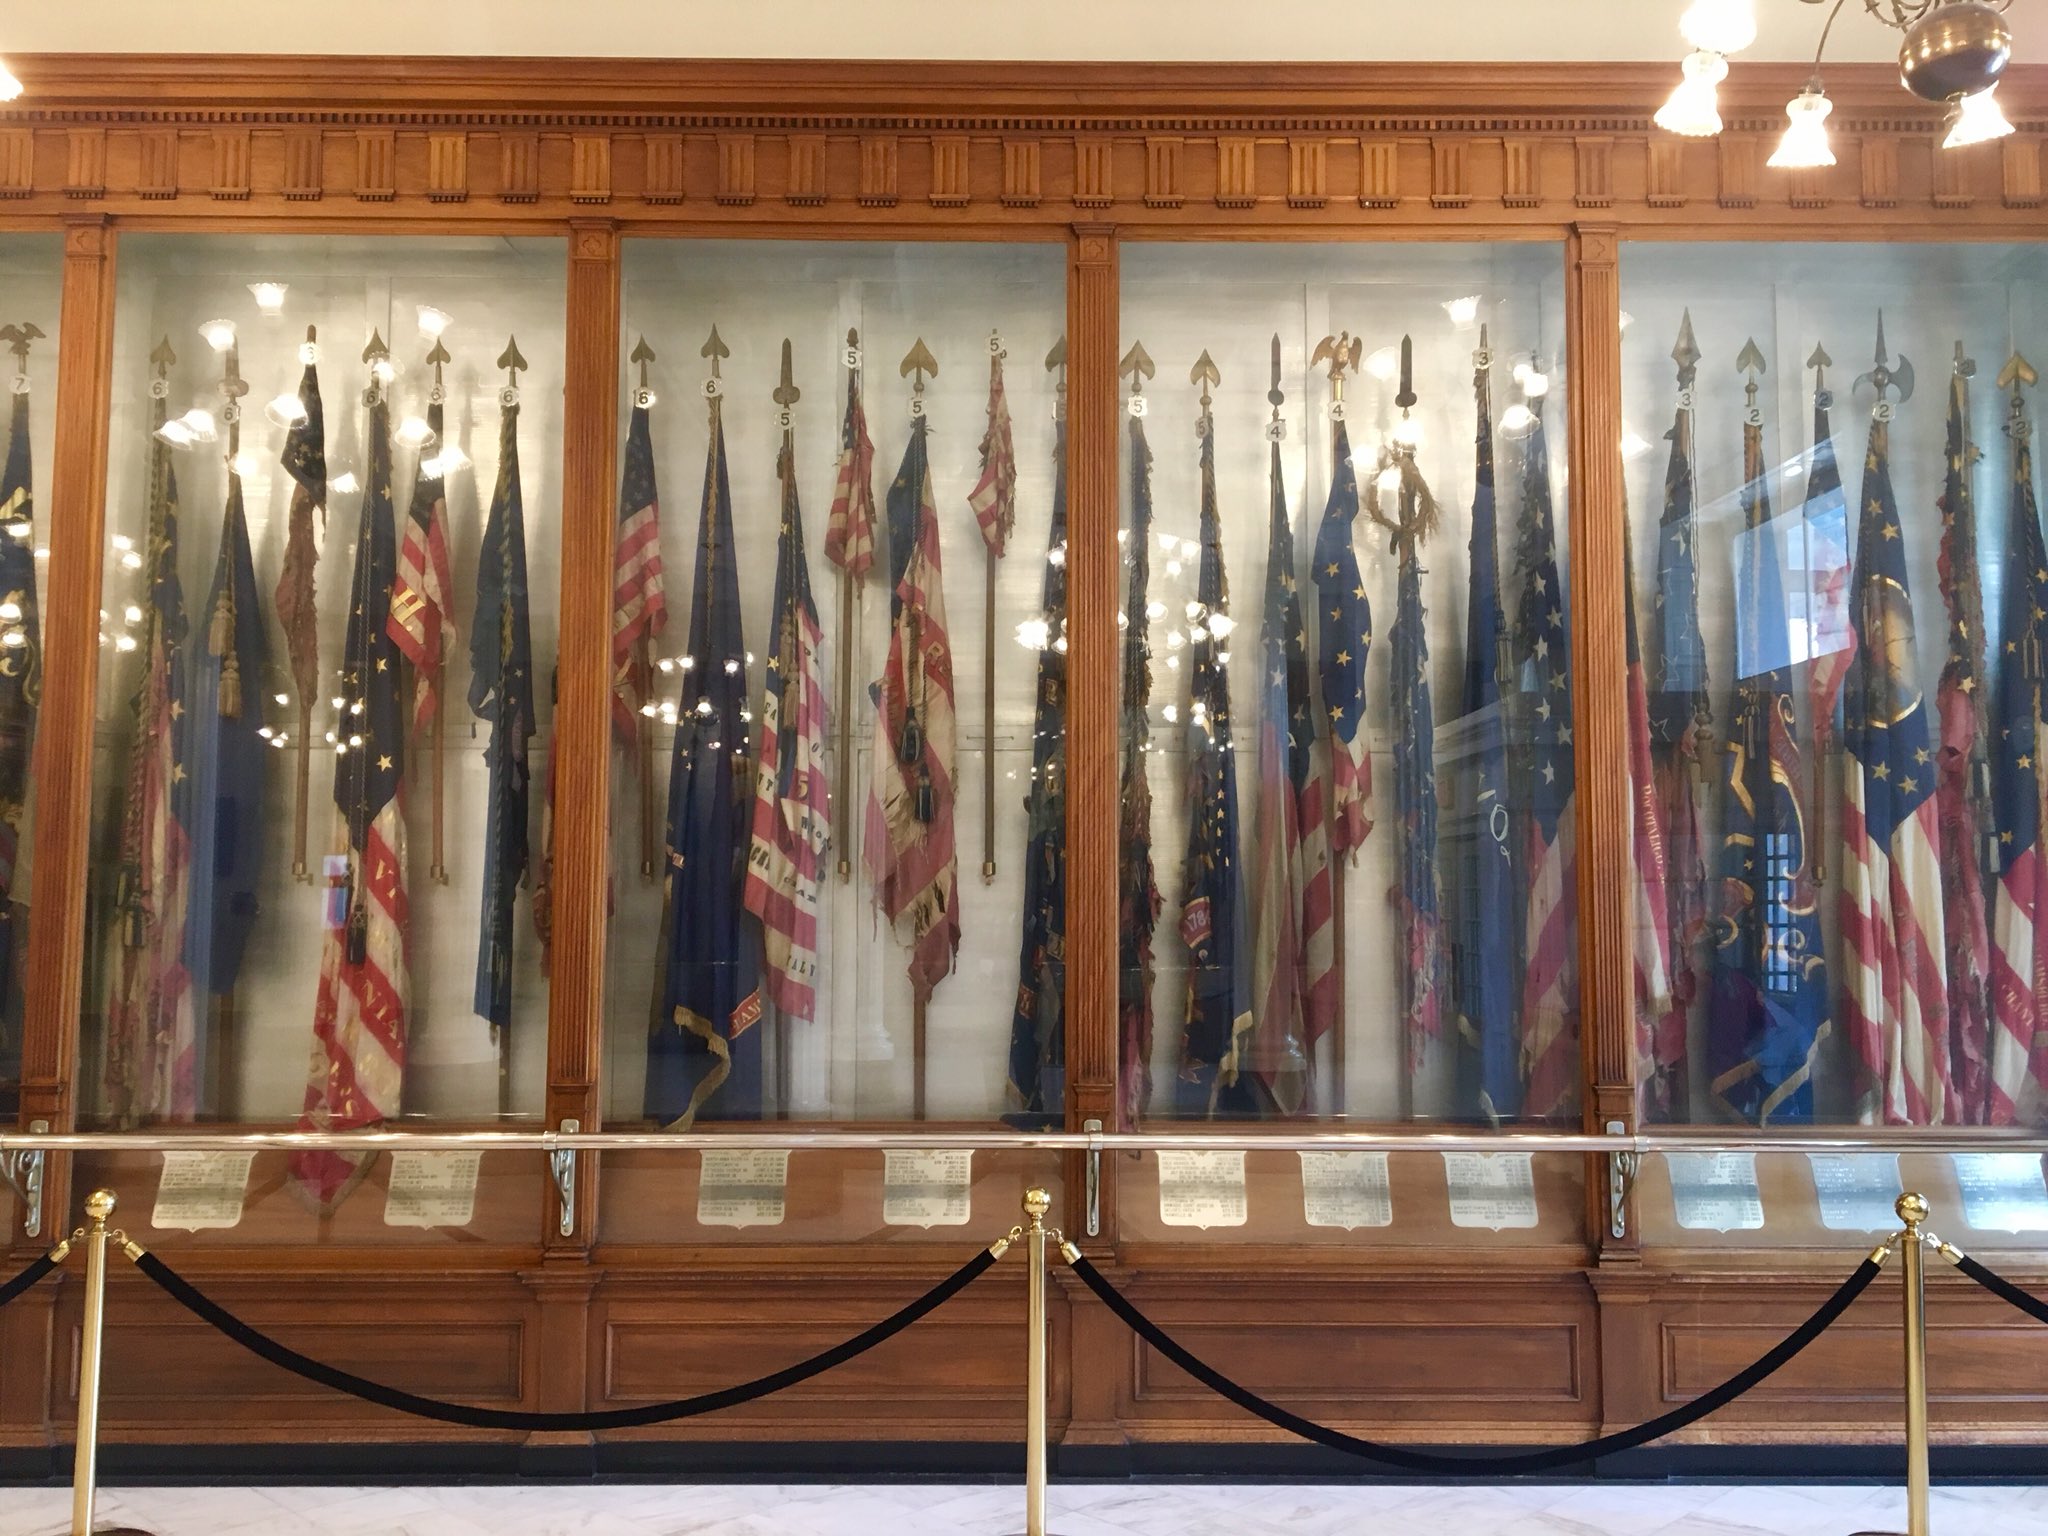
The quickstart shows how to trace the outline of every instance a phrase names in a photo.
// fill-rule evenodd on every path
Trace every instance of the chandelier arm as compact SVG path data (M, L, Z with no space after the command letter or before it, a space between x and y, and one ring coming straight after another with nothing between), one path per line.
M1846 0L1834 0L1820 37L1809 78L1808 89L1817 89L1819 84L1821 63L1834 25L1846 4ZM1874 8L1878 0L1865 0L1866 5ZM1807 0L1807 3L1824 3L1824 0Z

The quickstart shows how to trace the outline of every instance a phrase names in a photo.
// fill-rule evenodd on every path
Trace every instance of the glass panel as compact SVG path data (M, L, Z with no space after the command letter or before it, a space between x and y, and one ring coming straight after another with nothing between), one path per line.
M0 467L0 1116L11 1120L18 1108L23 1032L22 993L32 881L31 840L34 800L30 763L41 690L41 591L47 564L47 525L35 509L46 502L52 453L57 346L62 279L62 237L54 234L0 234L0 276L7 283L10 308L0 323L0 339L10 351L5 365L13 390L4 467Z
M545 1079L546 955L530 904L547 867L539 829L555 646L566 252L557 240L126 236L117 291L83 1089L89 1119L115 1125L199 1119L357 1126L400 1118L475 1119L539 1113ZM359 1167L339 1160L294 1168L318 1200L336 1200Z
M2048 252L2037 246L1630 246L1624 264L1625 454L1631 494L1637 703L1634 742L1638 795L1640 1056L1647 1117L1787 1124L1863 1119L1919 1124L2041 1121L2048 1060L2037 937L2038 726L2047 566L2026 442L2032 371L2008 358L2048 353Z
M1064 248L1051 246L628 242L622 349L628 358L615 631L622 755L615 776L608 1119L684 1125L698 1118L1056 1119L1062 1098L1063 815L1058 766L1064 679L1064 489L1060 476Z
M1571 691L1563 500L1562 254L1553 246L1139 246L1121 260L1127 416L1122 1006L1125 1115L1575 1119L1579 1080L1572 846Z

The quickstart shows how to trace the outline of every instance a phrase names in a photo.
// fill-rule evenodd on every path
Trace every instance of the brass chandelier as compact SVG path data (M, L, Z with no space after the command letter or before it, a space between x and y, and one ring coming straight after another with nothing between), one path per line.
M1997 84L2012 55L2012 35L2004 17L2013 0L1859 0L1869 15L1905 34L1899 57L1901 83L1916 96L1950 107L1942 142L1945 149L1977 144L2013 132L1994 96ZM1692 0L1680 19L1680 31L1691 50L1682 63L1682 79L1654 119L1662 129L1690 136L1711 136L1722 131L1717 89L1729 72L1728 58L1753 43L1756 36L1755 0ZM1799 0L1801 4L1830 6L1807 85L1787 106L1787 129L1768 163L1777 169L1830 166L1836 163L1825 122L1833 107L1821 84L1820 66L1834 23L1850 0Z

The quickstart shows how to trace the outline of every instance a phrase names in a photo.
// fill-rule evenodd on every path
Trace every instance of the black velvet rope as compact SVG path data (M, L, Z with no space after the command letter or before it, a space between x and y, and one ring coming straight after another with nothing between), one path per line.
M1956 1265L1961 1272L1987 1290L2033 1318L2037 1322L2048 1324L2048 1302L2034 1296L2000 1276L1967 1255L1958 1255Z
M32 1262L0 1286L0 1307L3 1307L36 1285L57 1267L57 1260L53 1249Z
M138 1268L177 1302L235 1342L271 1363L318 1384L411 1415L474 1428L531 1431L588 1431L646 1426L703 1414L758 1399L819 1375L879 1345L935 1310L992 1267L996 1256L985 1248L931 1290L855 1337L803 1361L738 1385L674 1401L603 1411L557 1414L485 1408L451 1403L395 1389L311 1359L256 1330L201 1293L150 1252L134 1258Z
M1867 1258L1800 1328L1745 1370L1683 1406L1639 1426L1575 1445L1507 1455L1446 1456L1361 1439L1313 1422L1254 1393L1197 1358L1146 1317L1085 1258L1075 1258L1071 1267L1084 1284L1138 1336L1205 1386L1249 1412L1290 1433L1341 1452L1405 1470L1433 1474L1497 1477L1547 1472L1640 1446L1692 1424L1749 1391L1792 1359L1838 1319L1879 1274L1880 1263Z

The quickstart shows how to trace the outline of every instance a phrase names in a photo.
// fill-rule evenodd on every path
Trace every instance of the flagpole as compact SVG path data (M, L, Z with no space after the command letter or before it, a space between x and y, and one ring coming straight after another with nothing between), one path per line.
M984 856L982 874L985 886L993 884L996 876L995 849L995 699L997 576L1002 550L997 542L988 541L985 552L984 737ZM995 456L1008 450L997 443L996 396L1002 360L1006 355L999 332L992 331L988 340L992 374L989 438L984 442L984 473L995 463ZM999 499L992 513L997 519L998 540L1007 535L1006 512ZM1007 444L1007 409L1004 405L1002 438Z
M853 731L853 653L856 635L855 611L860 597L860 575L850 567L851 552L840 549L839 613L838 672L834 802L841 810L841 834L835 838L838 877L843 884L851 879L851 818ZM852 418L861 386L860 336L857 328L848 328L843 358L849 371L848 416ZM858 463L858 445L842 443L841 452L854 458L853 476L858 479L863 472ZM850 504L857 499L861 487L849 484L846 492ZM828 537L828 557L833 548Z
M1329 1113L1339 1116L1346 1114L1348 1066L1347 1057L1348 1013L1347 984L1347 868L1353 851L1343 847L1343 816L1335 790L1336 754L1339 749L1333 729L1330 739L1331 789L1328 800L1331 894L1331 927L1333 950ZM1335 463L1336 435L1345 419L1344 388L1346 367L1355 367L1363 347L1359 340L1345 336L1327 336L1318 345L1310 362L1328 359L1331 390L1333 475L1342 471Z
M654 779L654 720L643 709L635 714L635 743L640 804L641 848L641 873L644 880L656 877L658 846L655 833L656 801ZM638 690L644 702L651 699L653 670L650 638L644 631L637 641Z
M232 606L236 575L231 566L225 568L228 605L209 614L209 649L222 660L214 707L218 716L239 715L243 703L236 650L238 623ZM239 348L232 336L223 350L222 417L228 428L227 465L229 487L228 520L223 529L223 558L225 562L228 532L240 504L239 457L241 398L248 393L248 383L239 375ZM239 1041L236 1037L233 989L217 993L214 1103L222 1119L235 1119L234 1088L238 1078ZM249 679L249 691L253 702L260 681ZM213 978L210 964L206 984L211 991Z
M928 997L913 975L913 1119L921 1123L926 1117L926 1074L928 1031ZM926 373L935 376L939 367L919 336L898 371L913 377L910 411L914 439L924 428L924 395ZM914 484L907 489L918 507L918 520L911 547L914 552L923 538L923 519L926 513L924 484ZM929 747L923 739L924 718L919 714L920 755ZM919 460L924 478L929 479L928 462L920 453ZM906 561L912 558L910 550L905 552Z

